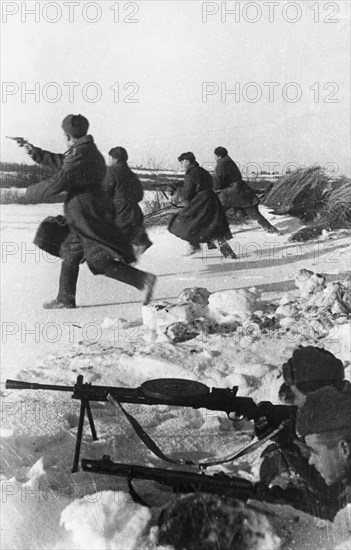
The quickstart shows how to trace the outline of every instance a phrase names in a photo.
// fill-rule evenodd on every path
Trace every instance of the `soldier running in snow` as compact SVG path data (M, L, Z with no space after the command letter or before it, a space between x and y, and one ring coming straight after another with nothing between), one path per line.
M214 151L215 158L217 162L214 174L214 186L225 211L232 209L237 210L243 210L248 217L256 220L259 224L266 232L271 233L279 234L278 230L268 222L260 212L258 207L259 199L253 190L243 181L241 173L237 165L228 155L227 149L223 147L217 147Z
M201 251L200 243L204 243L217 239L221 253L226 258L236 259L236 256L227 241L232 237L226 216L222 206L216 194L213 189L213 181L211 175L197 163L193 152L186 152L179 156L178 160L186 171L185 176L183 190L183 198L186 204L178 214L174 215L169 224L168 229L174 235L190 243L191 248L189 254L191 255Z
M129 264L135 261L132 243L124 235L120 234L109 215L109 202L103 185L106 169L104 160L97 148L91 135L87 135L89 121L81 115L69 115L63 120L62 127L69 150L64 154L54 154L36 147L29 143L25 144L25 148L35 162L54 168L57 172L47 180L27 188L26 198L28 202L36 203L65 191L64 212L69 230L68 235L59 247L62 264L57 298L44 304L44 308L49 309L76 308L76 288L80 263L87 261L89 267L94 275L103 274L145 292L144 305L150 302L156 281L156 275L135 269Z
M138 203L143 200L144 192L141 183L137 175L130 168L128 164L128 153L122 146L112 148L109 152L111 163L107 171L106 179L104 184L109 195L113 203L113 215L115 224L118 229L120 234L124 239L132 241L136 255L139 256L145 252L152 244L145 230L143 213Z

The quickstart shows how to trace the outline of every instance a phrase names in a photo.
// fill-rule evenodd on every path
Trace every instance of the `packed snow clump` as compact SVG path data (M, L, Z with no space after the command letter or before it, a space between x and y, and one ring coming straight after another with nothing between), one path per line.
M211 294L204 288L185 289L179 296L175 304L160 302L143 308L143 320L146 331L146 340L150 342L171 343L175 344L195 338L200 334L222 334L228 332L237 333L241 331L259 338L265 333L274 331L276 335L290 333L298 335L308 334L307 338L316 342L327 335L334 326L346 323L351 316L351 291L349 279L327 283L325 276L302 268L295 276L295 284L300 293L285 294L277 304L263 302L260 294L255 288L248 290L244 289L215 292Z
M306 269L300 269L295 278L295 284L299 291L299 297L291 293L283 295L275 312L277 330L305 334L315 342L326 337L330 340L332 331L336 335L340 325L347 324L351 317L351 290L349 277L342 281L331 282L327 283L324 275L318 274Z
M128 494L118 491L102 491L81 499L76 500L67 506L61 515L60 524L64 526L66 530L71 532L76 549L109 550L132 550L138 548L137 542L149 521L151 517L151 513L149 509L133 502Z
M206 288L190 288L182 291L175 304L160 302L143 308L143 322L148 332L148 341L167 342L176 343L194 338L201 333L220 333L224 331L234 331L250 319L255 311L262 317L265 307L260 300L261 296L255 288L248 290L243 289L217 292L211 294Z

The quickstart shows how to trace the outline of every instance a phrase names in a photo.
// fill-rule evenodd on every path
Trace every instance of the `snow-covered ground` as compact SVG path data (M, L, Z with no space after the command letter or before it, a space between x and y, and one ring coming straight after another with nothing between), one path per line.
M61 205L2 205L2 307L2 463L2 548L76 549L81 548L141 548L137 535L154 521L159 507L174 496L150 482L137 482L140 492L153 506L150 513L132 502L123 479L91 475L81 471L72 475L71 469L80 402L70 399L70 393L57 392L5 390L4 381L13 378L50 384L74 384L78 374L94 384L135 387L149 379L167 377L194 379L215 387L239 386L239 394L277 402L280 367L298 344L315 344L330 349L348 363L349 333L346 315L341 312L338 323L296 309L293 302L302 294L293 281L297 272L303 268L326 275L328 282L343 280L350 271L350 235L342 231L299 245L288 242L288 236L301 225L296 219L269 215L263 207L263 212L280 231L280 236L267 234L253 222L233 227L235 234L231 244L239 258L225 261L218 254L203 247L202 255L182 257L186 244L169 234L165 227L155 227L150 232L154 245L143 256L138 266L159 276L154 300L174 302L185 288L203 287L211 292L255 289L261 303L252 309L271 314L281 301L287 322L276 329L261 330L248 314L249 328L242 322L239 330L212 334L205 331L188 341L175 344L142 326L141 297L137 290L103 277L93 277L86 266L82 266L79 278L76 310L47 311L41 303L56 296L60 261L36 249L32 242L37 225L47 215L60 213ZM131 405L127 407L167 454L199 460L225 456L248 443L253 437L252 427L248 423L238 431L222 413L163 406L154 407ZM82 448L82 457L99 458L108 453L114 461L167 467L144 447L125 420L107 403L92 403L99 440L94 443L86 426ZM299 513L290 508L275 506L284 528L279 533L287 549L331 549L350 536L345 515L332 525ZM220 470L256 480L260 450L237 462L209 469L209 473Z

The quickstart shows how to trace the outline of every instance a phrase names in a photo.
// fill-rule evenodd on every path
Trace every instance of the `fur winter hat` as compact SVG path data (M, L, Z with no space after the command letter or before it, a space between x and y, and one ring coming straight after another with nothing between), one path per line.
M338 359L330 352L324 349L312 346L299 346L293 353L292 357L283 366L283 375L285 383L289 386L293 384L295 385L306 382L315 382L319 381L332 382L344 379L344 369L342 361Z
M195 162L196 159L194 154L191 152L184 152L186 153L182 153L178 158L178 161L181 162L184 160L188 160L192 163Z
M84 116L80 115L74 115L70 114L64 118L62 124L62 128L66 134L68 134L74 138L79 138L84 136L87 134L89 126L89 122Z
M308 394L304 405L297 411L296 426L297 433L302 437L312 434L319 434L347 428L351 431L351 384L346 382L344 391L340 391L333 387L327 386L316 391Z
M125 148L121 147L122 146L118 146L113 148L109 151L109 156L110 156L118 161L125 161L125 163L128 159L128 154Z
M220 157L222 158L228 155L228 150L224 147L220 146L215 148L214 153L215 155Z

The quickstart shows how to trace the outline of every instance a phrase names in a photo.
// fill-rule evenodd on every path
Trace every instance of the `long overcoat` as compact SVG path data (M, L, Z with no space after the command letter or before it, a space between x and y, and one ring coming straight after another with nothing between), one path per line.
M169 224L168 229L171 233L180 238L194 244L207 242L216 239L226 238L229 239L232 237L226 216L223 208L216 194L213 189L213 181L211 175L196 162L190 164L185 175L183 190L183 198L186 204L179 213L174 215Z
M134 240L140 232L144 232L144 215L138 203L143 199L144 193L142 185L137 175L129 167L126 161L119 161L108 168L104 185L113 204L113 216L115 225L122 235L130 238Z
M43 202L48 198L55 196L66 191L66 197L64 203L64 214L70 231L68 236L63 242L60 249L60 257L69 258L70 246L78 240L84 248L84 257L93 273L102 273L104 263L112 258L127 263L132 263L135 259L131 243L117 231L112 219L111 210L107 194L103 187L103 183L106 173L105 161L95 144L91 135L79 138L65 154L56 154L34 147L30 154L35 162L57 169L52 177L27 188L26 196L27 202L34 203Z
M247 208L259 205L259 199L253 190L243 181L242 176L238 167L234 161L228 156L218 159L214 174L214 187L225 210L232 208Z

